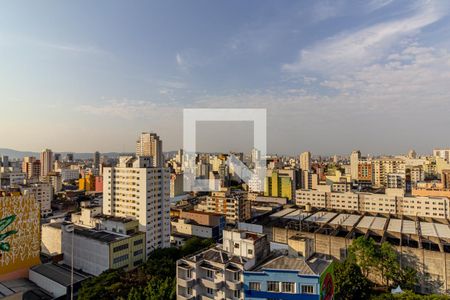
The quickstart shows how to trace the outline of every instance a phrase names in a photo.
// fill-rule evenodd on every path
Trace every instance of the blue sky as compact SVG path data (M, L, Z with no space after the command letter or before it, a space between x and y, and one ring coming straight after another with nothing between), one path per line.
M413 147L420 153L430 152L433 147L447 146L450 105L450 42L449 5L447 1L335 1L39 1L12 1L3 3L0 12L0 62L1 146L29 151L49 147L57 151L131 151L139 131L156 131L163 137L165 150L174 150L182 146L182 109L199 107L249 107L268 108L268 151L293 155L306 149L319 154L347 153L357 148L367 153L402 153ZM206 151L229 150L231 137L235 149L249 137L235 129L233 138L214 126L213 136L224 136L204 145Z

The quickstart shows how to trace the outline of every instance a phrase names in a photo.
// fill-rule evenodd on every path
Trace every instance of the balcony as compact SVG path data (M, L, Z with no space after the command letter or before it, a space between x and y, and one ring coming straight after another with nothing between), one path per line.
M191 300L195 299L195 296L191 295L182 294L178 294L177 296L177 300Z
M204 287L213 289L218 290L216 289L221 289L223 285L223 281L221 280L215 279L217 280L205 278L201 278L200 281L200 282Z
M235 281L226 281L226 288L230 289L231 290L241 290L243 284L241 283L243 282Z
M195 279L191 278L179 278L177 279L178 285L179 285L186 288L192 288L195 284Z

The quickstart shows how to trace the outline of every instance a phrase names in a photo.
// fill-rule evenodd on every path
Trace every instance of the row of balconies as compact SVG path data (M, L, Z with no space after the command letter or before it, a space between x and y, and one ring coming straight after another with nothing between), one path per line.
M179 285L186 288L193 288L196 284L200 284L204 286L206 288L210 288L216 290L220 289L224 287L230 290L240 290L242 287L242 282L238 281L225 281L221 278L210 279L208 278L200 278L196 279L192 278L187 278L177 277L178 285Z

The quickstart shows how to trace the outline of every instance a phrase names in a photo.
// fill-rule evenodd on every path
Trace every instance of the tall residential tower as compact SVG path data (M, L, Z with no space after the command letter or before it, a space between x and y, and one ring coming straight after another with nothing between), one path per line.
M146 232L146 248L147 254L156 249L170 246L170 171L166 168L153 167L151 157L145 156L124 156L119 158L119 164L115 167L104 168L103 177L103 213L107 215L132 218L138 220L140 231Z
M164 162L162 146L162 142L159 136L155 133L142 132L140 136L136 143L136 156L146 156L152 158L152 167L162 167Z

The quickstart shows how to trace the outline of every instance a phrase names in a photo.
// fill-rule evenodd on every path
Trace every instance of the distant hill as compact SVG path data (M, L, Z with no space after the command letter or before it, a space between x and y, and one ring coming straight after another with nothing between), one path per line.
M24 157L28 156L32 156L39 157L40 153L39 152L25 151L13 150L15 149L0 148L0 156L2 155L6 155L11 159L21 159ZM85 159L92 158L93 156L93 152L91 153L86 153L66 152L62 152L54 151L54 153L59 153L64 159L64 156L68 153L73 153L75 159ZM115 158L122 154L123 153L113 152L108 152L106 153L101 153L101 155L105 155L111 158Z
M11 149L1 148L0 149L0 156L6 155L7 156L11 159L15 159L20 158L20 159L26 156L39 156L39 154L38 152L26 151L19 151Z

